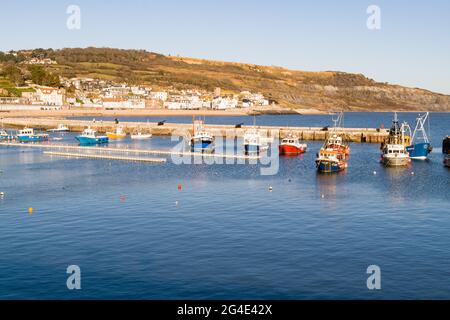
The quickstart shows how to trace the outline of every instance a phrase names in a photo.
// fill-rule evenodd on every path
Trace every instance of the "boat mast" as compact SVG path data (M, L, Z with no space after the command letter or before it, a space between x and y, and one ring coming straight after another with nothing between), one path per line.
M429 116L429 112L428 112L424 115L419 115L419 116L416 121L416 126L413 134L412 141L414 142L416 138L417 133L420 132L421 132L423 141L426 143L430 142L429 141L429 139L425 129L425 122L428 120Z

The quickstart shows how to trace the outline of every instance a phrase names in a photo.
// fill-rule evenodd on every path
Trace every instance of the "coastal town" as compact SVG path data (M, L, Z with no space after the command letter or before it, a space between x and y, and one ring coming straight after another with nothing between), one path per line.
M82 77L65 78L60 76L59 81L60 85L56 87L39 85L30 80L25 81L23 86L13 88L17 94L12 95L10 91L4 88L0 88L0 110L53 110L86 108L87 109L121 110L142 109L195 110L215 110L248 109L254 107L267 107L275 105L275 101L271 101L262 94L248 91L236 92L225 91L218 87L210 92L203 89L185 89L181 90L171 87L157 89L146 85L132 85L125 82L119 83L101 79ZM56 61L47 58L43 59L31 58L21 63L28 66L40 66L57 65Z

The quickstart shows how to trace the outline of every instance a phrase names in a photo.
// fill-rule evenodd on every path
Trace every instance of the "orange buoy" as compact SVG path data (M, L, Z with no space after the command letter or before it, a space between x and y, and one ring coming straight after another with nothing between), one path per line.
M28 209L28 213L31 215L33 212L33 208L31 207L29 208Z
M178 184L178 190L182 191L180 190L182 190L182 185L180 184Z

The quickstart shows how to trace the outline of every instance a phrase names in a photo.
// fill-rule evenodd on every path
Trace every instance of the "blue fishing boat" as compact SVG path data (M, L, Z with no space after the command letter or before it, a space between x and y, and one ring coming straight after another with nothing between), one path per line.
M191 151L194 152L214 152L214 137L208 132L203 128L203 121L199 120L194 121L194 126L193 130L194 134L190 141Z
M411 145L406 147L406 149L409 154L411 159L420 160L426 160L433 149L424 126L428 123L429 127L429 114L428 111L425 115L420 115L416 120L416 125L412 136Z
M21 142L37 142L48 141L49 139L49 135L47 134L35 133L33 129L31 128L25 128L21 130L20 129L17 135L17 139Z
M88 128L83 131L81 135L77 136L76 139L83 145L103 144L109 142L109 138L106 136L97 136L95 131L90 128Z

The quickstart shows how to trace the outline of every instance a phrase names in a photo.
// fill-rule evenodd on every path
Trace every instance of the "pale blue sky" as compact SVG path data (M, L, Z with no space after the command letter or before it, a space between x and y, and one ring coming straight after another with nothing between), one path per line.
M140 0L69 0L52 1L48 0L15 0L2 2L0 8L0 50L20 49L41 47L48 48L101 46L142 49L167 54L269 65L283 66L294 69L315 71L334 70L362 73L378 81L383 81L450 94L450 0L415 1L399 0L318 0L314 1L288 0ZM66 28L66 9L71 3L81 7L81 30L71 31ZM371 3L381 7L381 31L369 31L366 26L367 15L366 10Z

